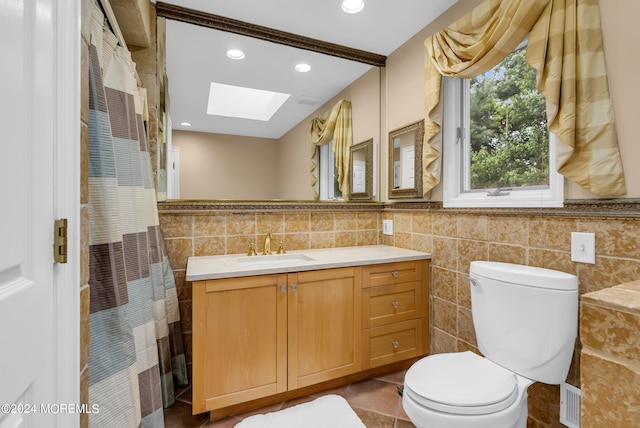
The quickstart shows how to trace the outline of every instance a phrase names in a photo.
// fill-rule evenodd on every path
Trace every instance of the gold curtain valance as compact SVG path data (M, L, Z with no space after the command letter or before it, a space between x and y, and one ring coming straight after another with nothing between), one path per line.
M423 189L425 194L439 183L441 174L442 132L442 109L441 98L442 76L470 78L490 70L515 49L528 33L529 37L526 60L537 72L538 89L546 98L549 130L557 135L556 160L558 172L595 194L602 196L618 196L626 193L624 177L615 128L607 78L600 23L598 0L487 0L471 12L450 26L425 40L426 113L423 155Z
M319 147L327 144L333 139L333 149L335 156L335 161L339 176L338 181L344 200L348 200L348 184L349 150L352 144L353 139L352 120L352 109L350 101L340 100L332 109L324 113L322 116L312 119L310 132L311 148L311 174L312 186L314 190L314 199L319 199L319 189L317 165L317 155Z

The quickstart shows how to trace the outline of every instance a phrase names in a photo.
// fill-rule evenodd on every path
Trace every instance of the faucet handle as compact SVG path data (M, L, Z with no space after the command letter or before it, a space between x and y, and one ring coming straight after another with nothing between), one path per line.
M249 244L249 249L247 255L250 256L256 256L257 254L255 250L255 245L253 242Z
M286 250L285 252L283 245L283 241L279 241L279 247L277 251L277 254L286 254Z

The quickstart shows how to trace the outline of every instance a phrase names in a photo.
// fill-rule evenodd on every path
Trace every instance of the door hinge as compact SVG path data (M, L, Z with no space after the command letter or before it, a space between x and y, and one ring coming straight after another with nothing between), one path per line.
M54 258L54 262L59 263L67 263L67 219L57 219L54 223L54 242L53 246Z

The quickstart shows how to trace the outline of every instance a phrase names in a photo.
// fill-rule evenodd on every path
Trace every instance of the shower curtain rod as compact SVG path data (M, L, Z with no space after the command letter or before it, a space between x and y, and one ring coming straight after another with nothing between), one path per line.
M117 38L122 47L129 50L124 37L121 31L115 15L112 8L109 0L98 0L101 6L110 25L113 32ZM137 70L134 70L134 74L138 85L143 88L142 82L138 74Z

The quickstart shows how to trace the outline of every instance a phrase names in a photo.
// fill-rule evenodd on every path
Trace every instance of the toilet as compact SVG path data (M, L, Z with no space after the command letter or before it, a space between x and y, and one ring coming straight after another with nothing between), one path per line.
M565 380L571 363L577 334L578 310L578 281L576 276L554 270L499 262L473 261L470 265L469 281L471 290L472 314L478 347L483 356L470 352L445 353L428 356L414 363L406 373L402 400L404 411L418 428L525 428L527 423L527 388L535 382L559 384Z

